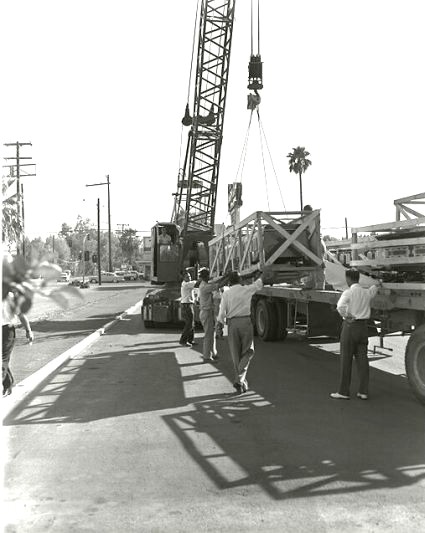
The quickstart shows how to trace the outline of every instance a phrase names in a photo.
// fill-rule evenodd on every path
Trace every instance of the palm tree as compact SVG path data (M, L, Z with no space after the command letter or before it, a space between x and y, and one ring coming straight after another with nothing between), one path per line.
M298 146L297 148L293 148L293 151L286 156L291 159L289 159L289 168L290 172L293 172L299 175L300 191L300 200L301 210L303 210L302 182L302 175L306 170L312 163L307 157L311 154L303 147Z

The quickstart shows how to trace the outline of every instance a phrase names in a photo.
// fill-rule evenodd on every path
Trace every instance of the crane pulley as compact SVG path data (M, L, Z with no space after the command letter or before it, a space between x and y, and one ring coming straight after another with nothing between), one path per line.
M248 99L247 108L252 111L256 109L261 102L261 98L258 92L263 88L263 65L260 52L260 25L259 0L257 0L257 6L256 4L257 12L256 30L257 38L257 53L254 53L254 36L255 30L253 0L251 0L251 53L248 68L248 87L253 93L248 93Z

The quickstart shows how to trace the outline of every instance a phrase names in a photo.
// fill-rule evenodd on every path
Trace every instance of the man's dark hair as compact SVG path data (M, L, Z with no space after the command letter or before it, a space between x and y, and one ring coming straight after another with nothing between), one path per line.
M240 283L241 282L241 278L239 273L236 271L231 271L228 275L228 281L229 285L235 285Z
M203 280L208 281L210 272L208 268L203 268L199 270L199 277Z
M359 271L353 268L349 269L345 272L345 277L355 283L358 283L360 278L360 274Z

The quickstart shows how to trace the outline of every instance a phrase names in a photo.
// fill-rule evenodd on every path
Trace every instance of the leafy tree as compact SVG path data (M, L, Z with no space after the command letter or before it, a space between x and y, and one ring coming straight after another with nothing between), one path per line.
M15 182L15 178L9 177L2 177L2 242L10 245L12 243L18 242L22 233L22 226L18 214L17 194L10 194L10 188Z
M45 260L47 255L46 247L45 246L45 242L40 238L42 237L37 237L30 242L30 246L26 250L26 255L31 263L37 263Z
M119 238L119 242L122 250L123 258L128 265L132 265L134 261L133 260L139 248L140 244L140 240L137 236L137 231L133 229L129 228L123 231Z
M35 293L53 300L60 306L64 308L68 307L70 297L77 297L82 299L81 293L77 287L69 286L51 287L48 282L55 280L60 273L60 268L46 262L30 267L21 254L13 258L10 254L4 254L2 260L2 301L7 300L13 312L17 314L21 313L27 313L32 306ZM35 278L41 276L41 282L36 282Z
M293 151L286 156L289 158L289 168L290 172L293 172L299 175L300 193L300 207L302 211L303 209L302 181L302 175L312 163L307 157L311 154L303 147L298 146L297 148L293 148Z

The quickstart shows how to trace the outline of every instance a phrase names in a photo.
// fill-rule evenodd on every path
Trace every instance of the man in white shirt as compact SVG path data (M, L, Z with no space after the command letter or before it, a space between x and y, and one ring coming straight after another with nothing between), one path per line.
M371 301L376 295L381 284L373 285L366 289L359 285L359 272L354 269L348 269L345 274L348 287L342 294L337 304L337 309L343 320L340 342L341 365L340 370L340 383L338 391L329 395L334 399L350 399L350 390L353 355L356 359L359 378L359 388L357 397L363 400L368 400L369 372L369 365L367 353L368 345L368 323L371 313Z
M229 289L223 293L221 300L217 321L221 328L226 320L228 327L228 338L229 348L235 370L234 386L238 393L246 392L248 389L248 383L246 378L249 365L254 355L254 335L253 326L251 320L251 299L254 293L263 288L263 280L260 278L248 285L242 285L240 276L238 272L234 271L229 274Z
M184 321L184 327L179 342L183 346L187 346L191 347L194 343L194 323L193 302L194 304L193 295L193 290L197 281L192 281L191 276L189 272L185 272L183 275L183 280L181 286L181 314Z

